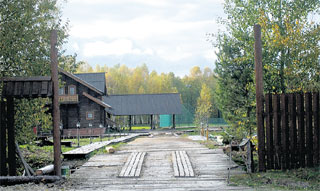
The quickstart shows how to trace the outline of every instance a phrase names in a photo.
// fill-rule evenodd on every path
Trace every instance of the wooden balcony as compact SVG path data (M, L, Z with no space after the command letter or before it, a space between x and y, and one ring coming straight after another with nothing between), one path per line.
M78 94L74 95L59 95L59 103L64 104L76 104L80 101L79 100Z

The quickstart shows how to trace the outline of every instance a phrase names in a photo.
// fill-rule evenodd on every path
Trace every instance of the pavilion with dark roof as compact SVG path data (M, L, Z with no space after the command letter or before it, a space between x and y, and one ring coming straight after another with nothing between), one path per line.
M135 94L115 95L111 95L103 96L103 101L112 107L105 108L106 112L111 114L115 116L129 116L129 125L131 129L131 117L135 115L150 115L151 127L152 129L153 125L153 115L163 115L167 114L172 115L173 128L175 128L175 114L181 114L182 110L180 95L179 93L165 93L161 94Z

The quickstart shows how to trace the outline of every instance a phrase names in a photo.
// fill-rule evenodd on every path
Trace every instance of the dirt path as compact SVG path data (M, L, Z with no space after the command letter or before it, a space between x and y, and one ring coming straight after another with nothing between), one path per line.
M226 180L229 166L228 157L223 153L221 149L211 150L198 143L185 138L165 135L167 136L141 137L127 144L114 154L107 154L97 155L93 157L71 176L71 183L66 190L244 190L247 188L239 187L233 187L227 186ZM135 151L142 152L147 152L142 168L141 175L139 178L119 178L118 176L130 153ZM189 157L196 177L174 177L171 154L175 150L185 150ZM234 171L231 173L244 173L240 171Z

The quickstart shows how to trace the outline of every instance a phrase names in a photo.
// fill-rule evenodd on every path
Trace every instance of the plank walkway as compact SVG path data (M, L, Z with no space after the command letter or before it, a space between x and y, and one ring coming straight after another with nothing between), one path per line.
M144 133L140 133L138 134L130 134L126 136L115 139L109 141L97 142L74 149L70 151L63 153L64 158L70 159L75 158L84 158L88 155L94 151L111 144L122 142L126 142L130 140L139 136L144 136L148 134Z
M70 178L71 186L65 190L83 190L87 191L96 190L104 190L113 191L131 190L135 191L140 190L161 190L170 191L211 190L253 190L249 188L237 186L227 186L227 180L229 161L228 156L223 153L222 149L209 149L197 142L186 138L171 136L167 135L165 136L141 137L123 146L113 154L102 154L96 155L88 160L85 164L73 173ZM188 157L193 168L194 176L188 177L175 177L172 157L172 153L177 151L186 151ZM143 153L147 153L144 159L140 173L140 177L124 178L118 177L129 158L132 153ZM238 169L233 169L230 174L239 174L246 173ZM235 167L235 162L230 165Z
M172 151L172 158L174 174L175 177L194 177L195 175L189 158L186 152L187 151Z
M141 173L142 166L146 152L133 152L129 157L126 162L119 175L119 177L129 177L131 178L136 177L140 177L140 173Z

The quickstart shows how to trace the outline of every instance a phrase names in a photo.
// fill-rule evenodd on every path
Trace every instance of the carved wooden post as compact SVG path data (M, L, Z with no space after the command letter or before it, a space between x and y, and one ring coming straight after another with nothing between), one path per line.
M61 158L60 154L61 154L60 132L59 128L60 116L59 105L58 88L59 84L58 83L58 70L57 51L56 47L57 41L57 32L58 31L54 30L51 33L51 74L53 86L53 96L52 100L53 110L52 114L53 118L53 131L54 151L54 167L55 175L60 176L61 176Z
M256 107L258 139L258 144L259 166L259 171L264 171L266 170L265 161L265 140L264 123L263 114L264 108L263 89L263 83L262 62L262 56L261 35L261 26L259 25L255 25L254 28L254 32L255 42L254 46L255 50L255 64L256 96Z

